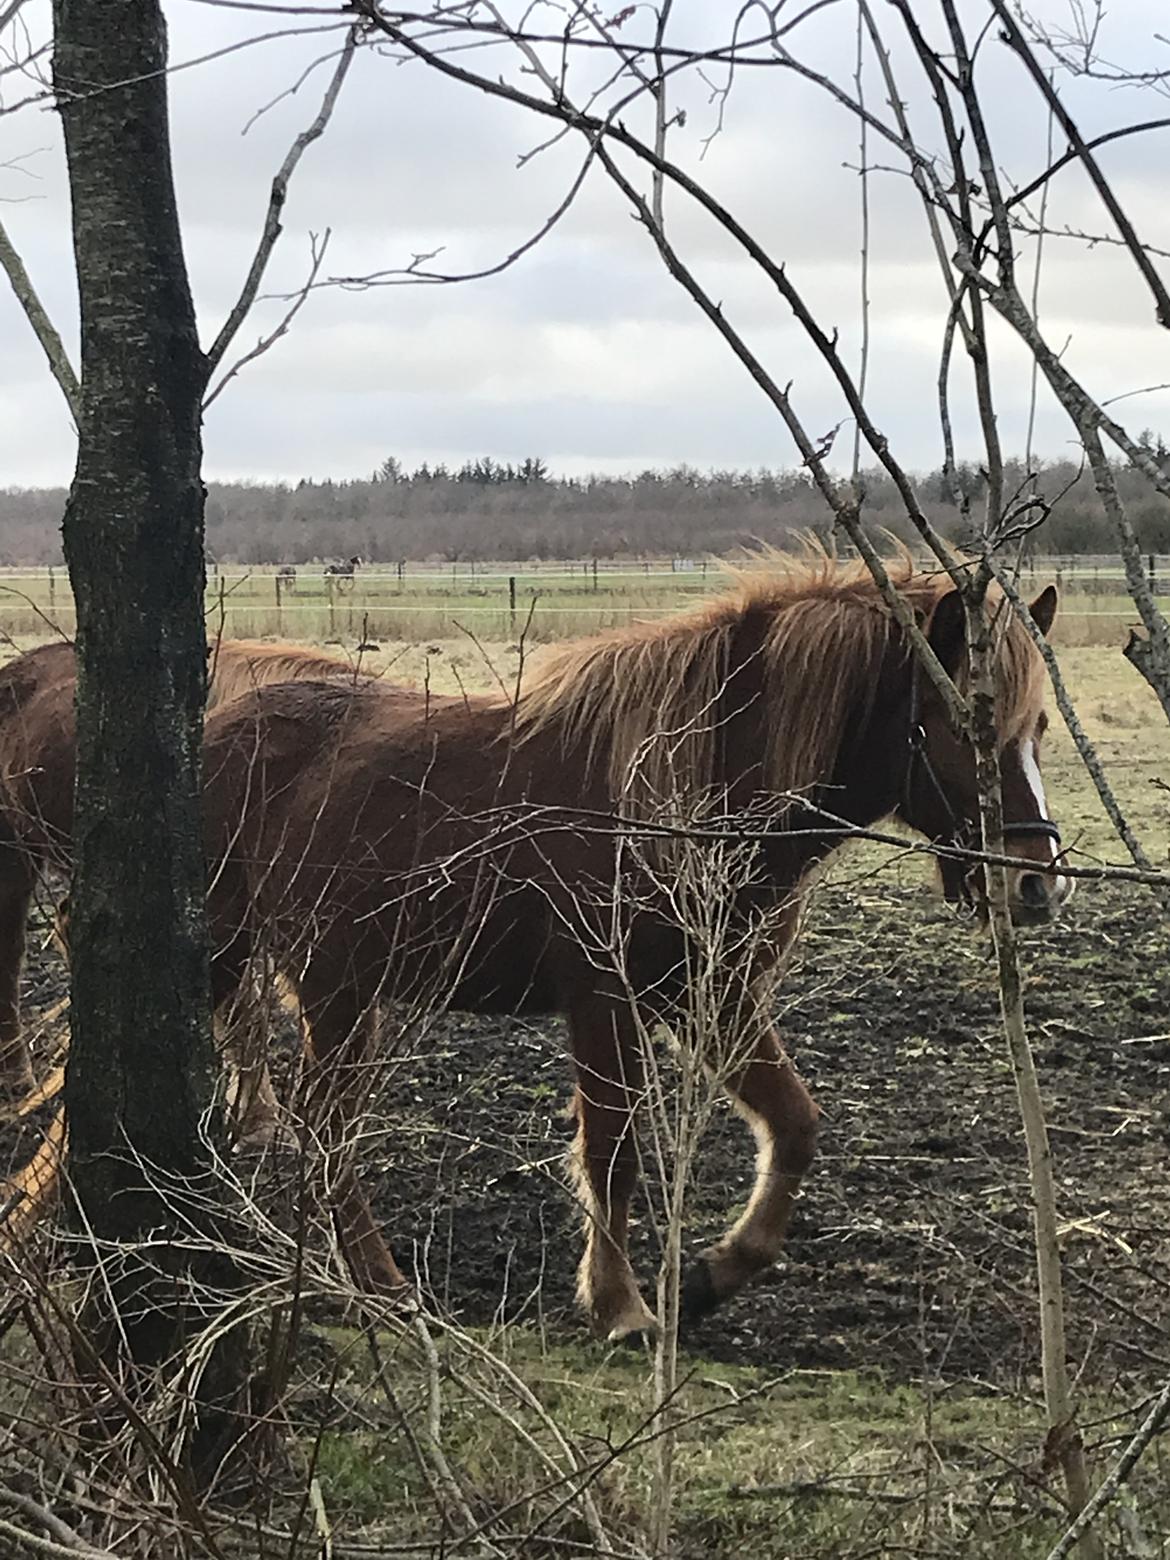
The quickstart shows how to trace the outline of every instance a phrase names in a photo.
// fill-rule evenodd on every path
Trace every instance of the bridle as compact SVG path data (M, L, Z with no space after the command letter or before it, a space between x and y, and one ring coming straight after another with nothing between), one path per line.
M973 827L968 821L959 818L930 758L925 727L921 721L919 670L918 659L912 654L911 682L907 737L909 755L902 786L902 816L908 822L916 769L921 767L931 787L942 804L952 827L952 844L959 845L971 835ZM1059 828L1052 820L1039 817L1034 819L1002 822L1000 832L1004 839L1024 837L1047 837L1054 841L1059 850L1062 843Z

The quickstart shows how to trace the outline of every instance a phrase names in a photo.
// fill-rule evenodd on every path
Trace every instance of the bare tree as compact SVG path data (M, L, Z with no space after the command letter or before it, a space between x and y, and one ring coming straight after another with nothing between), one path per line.
M75 871L71 899L72 1038L66 1082L72 1186L79 1218L100 1268L75 1347L82 1370L118 1374L127 1363L149 1374L203 1324L191 1285L233 1286L232 1259L212 1243L194 1257L175 1238L192 1221L216 1220L214 1202L193 1193L209 1176L217 1076L211 1028L200 756L207 673L201 420L210 375L222 361L255 299L276 240L289 180L306 147L323 132L352 57L353 38L345 44L316 119L294 144L275 179L263 233L239 300L209 351L200 348L184 256L171 167L165 20L158 0L117 7L99 0L59 0L53 7L53 91L64 125L81 314L81 373L77 377L7 235L0 234L0 258L77 421L79 457L62 528L77 614L77 783L74 813ZM243 1331L215 1332L198 1378L201 1409L191 1450L200 1479L211 1476L234 1436L244 1379Z
M206 378L183 257L170 165L164 18L152 0L124 9L63 2L54 7L54 80L65 128L82 317L82 359L78 464L63 526L78 613L78 782L75 809L76 864L72 895L72 1042L66 1088L74 1185L82 1219L97 1236L148 1247L95 1288L90 1344L101 1357L117 1356L124 1337L136 1363L153 1367L176 1349L185 1319L162 1275L186 1265L167 1256L164 1241L176 1215L144 1174L144 1165L180 1186L207 1171L201 1120L212 1099L213 1073L200 792L200 750L206 681L200 411ZM199 1457L206 1472L222 1454L223 1425L243 1384L235 1339L220 1355Z

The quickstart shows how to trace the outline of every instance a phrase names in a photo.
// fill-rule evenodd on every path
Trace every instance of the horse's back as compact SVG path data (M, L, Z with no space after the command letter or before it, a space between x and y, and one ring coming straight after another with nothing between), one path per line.
M426 695L394 683L305 678L256 687L209 714L205 732L204 761L210 820L263 810L267 818L298 816L308 808L319 822L322 806L336 811L356 780L369 784L399 769L410 748L419 749L429 721L460 700Z
M429 695L398 686L301 682L262 688L209 718L205 751L208 847L216 889L212 901L213 935L218 946L232 946L240 925L265 926L296 969L305 968L311 941L313 980L324 983L387 977L397 998L412 1001L448 980L455 1004L481 1011L550 1011L558 1006L545 956L552 936L547 887L542 890L528 855L538 849L523 818L508 770L508 709L494 700Z
M280 684L300 679L322 680L331 678L358 680L365 675L349 661L313 647L287 643L274 643L258 640L226 640L210 647L209 678L207 708L209 712L266 684Z

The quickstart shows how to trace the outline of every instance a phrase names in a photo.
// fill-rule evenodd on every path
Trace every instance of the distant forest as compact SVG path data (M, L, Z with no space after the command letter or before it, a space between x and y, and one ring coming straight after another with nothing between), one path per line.
M825 506L805 470L701 471L685 466L624 476L556 477L535 457L516 467L484 458L455 469L423 466L408 472L393 457L368 479L287 483L210 483L207 508L207 551L220 564L300 563L358 555L369 562L511 560L725 554L757 544L783 545L794 532L828 528ZM1116 546L1089 474L1070 461L1034 466L1035 489L1053 508L1031 541L1038 554L1110 553ZM0 566L61 563L59 527L66 495L63 489L0 489ZM1154 494L1140 475L1124 469L1117 479L1144 551L1170 553L1170 503ZM883 471L864 475L865 517L871 528L910 538L893 485ZM941 472L918 478L919 501L945 534L962 543L965 521L950 498ZM977 468L963 467L959 474L977 515L984 481ZM1008 472L1008 492L1028 491L1029 474L1015 462ZM1170 462L1162 441L1148 435L1150 452Z

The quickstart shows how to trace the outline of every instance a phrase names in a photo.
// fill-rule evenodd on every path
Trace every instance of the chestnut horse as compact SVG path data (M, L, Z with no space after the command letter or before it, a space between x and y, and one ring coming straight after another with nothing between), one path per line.
M41 872L51 863L68 868L73 807L75 662L73 644L61 641L39 646L0 667L0 1096L19 1097L28 1093L34 1083L28 1048L21 1034L19 988L30 902ZM354 667L344 660L295 645L225 640L209 647L209 712L263 683L296 679L354 677Z
M768 1010L769 979L792 936L810 871L841 839L826 817L864 827L891 816L943 846L978 841L978 800L970 746L950 729L942 706L867 572L821 559L741 579L728 594L692 612L567 644L549 654L517 696L448 697L307 682L261 688L208 719L205 755L214 999L225 1004L243 979L259 937L298 991L307 1025L314 1109L342 1147L383 997L410 1005L439 992L453 1008L482 1013L559 1013L567 1017L576 1072L574 1159L587 1224L578 1295L597 1329L615 1338L652 1325L627 1256L627 1215L635 1178L641 1025L675 1021L688 1009L689 932L667 910L662 878L647 870L630 903L614 893L621 841L663 796L681 818L692 803L725 818L772 809L737 909L745 918L790 907L769 947L729 977L728 1017L710 1058L758 1140L758 1174L745 1212L686 1278L690 1313L716 1305L778 1257L798 1187L815 1151L818 1109L786 1056ZM1009 873L1012 909L1022 921L1046 921L1069 893L1038 773L1045 672L1026 631L1005 612L995 670L1006 832L1020 866ZM407 1284L351 1172L336 1179L342 1240L354 1270L368 1286L394 1292ZM964 681L964 608L948 582L906 567L894 573L945 668ZM1046 633L1057 604L1050 587L1031 606ZM617 921L623 953L612 954Z

